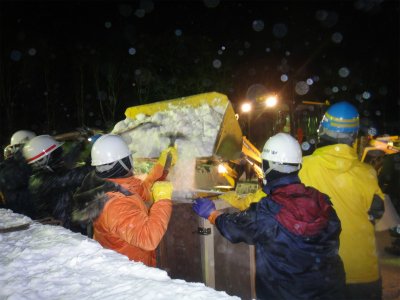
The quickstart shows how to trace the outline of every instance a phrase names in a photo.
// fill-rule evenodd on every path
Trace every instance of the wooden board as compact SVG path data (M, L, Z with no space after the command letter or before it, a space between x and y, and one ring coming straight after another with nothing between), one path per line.
M30 225L31 224L28 223L20 225L4 228L0 228L0 233L5 233L19 231L28 229Z
M202 282L208 286L226 292L230 295L235 295L244 300L249 299L255 299L255 260L254 247L243 243L233 244L228 241L218 232L217 228L209 223L209 221L199 217L192 212L192 202L186 200L182 202L173 200L173 211L168 229L158 250L158 267L167 271L170 277L174 279L182 279L191 282ZM235 210L222 200L215 200L216 207L231 212Z
M198 238L197 229L198 220L191 208L193 203L187 201L181 202L174 201L173 210L168 228L158 249L158 257L157 261L158 267L166 271L171 278L176 279L182 279L191 282L203 282L202 277L202 273L200 247L200 242Z

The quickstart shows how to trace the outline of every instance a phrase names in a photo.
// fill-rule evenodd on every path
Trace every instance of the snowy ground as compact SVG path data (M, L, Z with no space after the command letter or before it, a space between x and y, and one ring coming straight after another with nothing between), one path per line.
M165 271L130 261L124 256L113 251L104 249L95 241L59 226L45 225L35 222L24 216L14 213L10 210L0 209L0 229L31 223L28 229L0 234L0 299L114 299L139 299L143 300L166 299L240 299L207 287L201 283L189 283L182 280L172 280Z

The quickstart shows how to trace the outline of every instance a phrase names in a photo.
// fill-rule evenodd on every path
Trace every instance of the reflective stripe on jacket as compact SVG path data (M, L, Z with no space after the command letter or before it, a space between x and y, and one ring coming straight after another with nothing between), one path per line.
M306 185L314 187L329 196L342 225L339 253L344 263L347 283L363 283L375 281L380 278L376 250L374 226L369 219L368 212L375 194L384 199L384 195L379 188L375 170L370 165L360 162L354 149L348 145L337 144L319 148L311 155L303 158L303 164L299 174L302 182Z

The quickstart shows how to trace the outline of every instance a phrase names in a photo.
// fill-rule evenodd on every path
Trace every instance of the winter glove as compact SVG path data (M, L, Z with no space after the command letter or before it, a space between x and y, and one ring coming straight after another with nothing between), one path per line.
M151 189L153 197L155 203L160 200L171 200L173 188L172 183L167 181L158 181L153 184L153 185Z
M253 203L259 202L262 199L266 196L262 189L258 189L255 193L250 193L244 196L239 196L236 192L232 191L231 192L227 192L219 196L218 198L223 200L228 203L232 206L242 211L248 208Z
M215 211L216 209L215 205L213 201L207 198L199 198L195 200L192 207L195 213L201 217L207 219L211 214L211 213Z
M158 160L158 163L165 167L167 161L167 157L169 156L170 162L170 166L167 166L168 168L175 165L178 158L178 154L176 146L171 146L173 147L169 147L162 151Z

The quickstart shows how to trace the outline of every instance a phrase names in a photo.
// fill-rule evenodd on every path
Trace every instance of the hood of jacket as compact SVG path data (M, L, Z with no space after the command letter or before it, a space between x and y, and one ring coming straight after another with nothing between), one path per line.
M134 176L123 178L104 179L96 175L95 170L92 170L84 179L79 189L75 192L73 197L74 203L73 216L73 220L78 222L85 223L95 220L99 216L103 209L106 202L110 200L110 192L116 192L128 196L128 195L137 194L141 195L142 191L141 186L142 181Z
M296 183L274 189L271 195L271 199L282 207L277 214L276 218L283 226L296 235L305 236L309 236L307 237L318 235L328 224L330 214L333 209L326 195L311 187L305 187L304 184Z
M336 145L331 145L318 148L313 152L313 157L319 160L322 165L328 169L335 170L341 173L345 172L352 168L355 163L357 163L358 159L355 149L345 144L334 144Z

